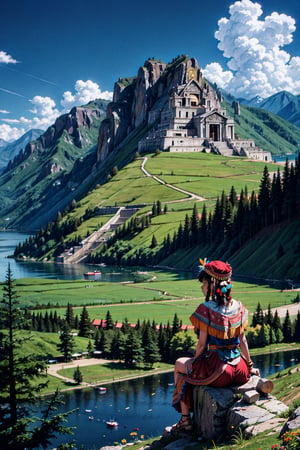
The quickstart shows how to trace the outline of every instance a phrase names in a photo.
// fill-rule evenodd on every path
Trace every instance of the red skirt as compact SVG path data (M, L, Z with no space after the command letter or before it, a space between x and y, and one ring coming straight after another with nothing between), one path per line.
M232 385L241 385L249 381L250 375L249 369L245 360L241 356L239 363L235 365L225 364L219 357L217 353L212 351L207 353L204 359L197 359L193 364L192 372L188 375L183 374L178 380L174 391L172 404L176 410L180 411L180 401L183 401L189 408L192 412L192 386L203 386L208 385L214 387L224 387Z

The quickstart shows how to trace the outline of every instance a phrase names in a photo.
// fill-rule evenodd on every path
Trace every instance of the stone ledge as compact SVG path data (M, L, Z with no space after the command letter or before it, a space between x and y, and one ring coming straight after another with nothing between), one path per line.
M207 386L196 386L193 391L195 432L198 436L202 436L205 439L217 439L221 436L230 435L234 434L239 429L247 430L248 437L252 432L256 435L257 431L256 425L265 423L270 428L274 420L277 425L276 417L288 410L287 406L269 394L262 394L257 391L253 392L253 387L256 383L251 382L244 386L225 388L215 388ZM237 393L239 396L243 395L243 399L237 399Z
M272 434L277 433L278 435L284 423L285 423L286 419L282 418L275 417L275 418L269 420L255 425L250 426L245 429L245 436L247 439L257 435L261 433Z

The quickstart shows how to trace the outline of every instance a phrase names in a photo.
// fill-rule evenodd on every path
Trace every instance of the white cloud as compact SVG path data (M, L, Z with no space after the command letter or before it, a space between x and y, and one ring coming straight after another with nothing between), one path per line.
M203 72L205 76L237 97L253 98L257 95L264 98L283 90L296 94L300 94L300 57L293 57L281 47L290 44L293 40L293 34L296 30L295 21L292 17L275 12L261 20L263 12L261 5L250 0L238 0L229 7L229 18L221 18L218 22L218 29L214 35L219 42L218 47L228 60L227 64L232 73L223 70L220 65L213 63L206 66Z
M203 71L203 75L213 83L215 83L221 88L225 88L233 77L233 75L231 71L224 71L219 63L214 62L207 65Z
M90 80L85 81L79 80L75 82L75 93L73 94L69 91L64 92L63 97L60 103L64 110L59 110L56 106L55 101L49 97L36 96L29 100L31 104L31 109L28 111L31 113L31 117L21 117L16 119L2 118L0 122L5 122L5 125L0 125L0 138L9 141L15 140L23 135L27 131L34 128L45 130L54 123L57 118L62 114L69 111L74 106L78 106L86 104L90 101L94 100L98 98L109 100L112 100L113 93L108 91L102 92L99 87L98 84ZM2 110L1 113L9 113L6 111Z
M0 138L8 142L16 140L24 134L25 134L26 130L25 128L19 128L13 127L9 125L5 124L0 124Z
M17 64L15 63L19 62L10 55L6 53L8 52L0 51L0 63L9 64L9 63L13 64Z
M29 111L31 112L39 117L44 118L48 118L49 122L52 123L57 117L60 113L60 111L54 107L56 106L56 105L54 100L49 97L35 96L34 98L29 101L33 104L33 108Z
M0 110L0 113L3 114L9 114L9 111L5 110Z
M112 100L112 92L106 91L102 92L98 84L90 80L85 81L81 80L77 80L75 84L75 93L68 91L64 92L63 97L61 104L65 110L70 110L74 106L78 106L86 104L90 101L94 100L98 98L108 100Z

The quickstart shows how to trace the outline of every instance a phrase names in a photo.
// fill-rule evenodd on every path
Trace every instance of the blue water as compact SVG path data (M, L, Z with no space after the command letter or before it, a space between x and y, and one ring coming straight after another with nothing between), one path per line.
M111 445L124 439L128 442L132 442L133 438L129 433L136 432L139 438L142 434L146 438L154 437L162 434L165 427L177 422L179 417L177 412L171 406L172 396L174 387L173 382L173 372L169 373L116 383L108 384L106 394L100 394L93 389L75 390L64 393L65 404L60 408L61 413L78 407L77 412L70 416L68 425L76 427L74 438L78 446L83 445L85 450L95 449L107 445ZM300 350L282 352L257 356L252 357L255 367L259 367L262 377L266 377L300 362ZM115 429L108 429L104 421L115 419L120 425ZM71 438L61 438L55 443L67 442Z
M147 439L161 434L166 426L171 425L178 421L178 414L171 406L171 402L173 390L173 373L169 373L132 380L107 385L107 393L102 395L93 389L73 390L63 393L64 402L58 411L65 412L78 407L76 412L69 417L67 425L76 427L74 436L60 437L47 450L52 449L60 443L75 440L79 449L81 444L85 450L98 449L105 445L111 445L124 439L129 443L134 439L129 433L137 433L137 437L143 435ZM81 265L63 265L48 263L19 262L7 257L12 254L16 245L26 239L27 235L13 232L0 232L0 281L5 279L5 275L9 262L15 279L27 277L36 277L66 279L81 279L85 271L97 269L97 267ZM298 363L300 359L300 350L289 352L283 352L258 356L253 356L254 365L260 368L261 375L265 377ZM103 280L114 281L133 279L136 274L130 270L106 267L101 269ZM118 420L119 426L115 429L108 429L105 422L112 419Z
M8 266L10 265L14 279L37 277L45 278L74 280L79 279L84 279L83 274L88 271L99 270L99 266L80 264L71 264L67 265L61 264L24 261L17 261L9 256L13 255L15 247L26 239L29 235L16 232L10 232L0 232L0 281L4 281ZM117 282L134 280L138 277L140 279L142 275L137 275L136 270L114 267L100 267L102 274L101 281Z

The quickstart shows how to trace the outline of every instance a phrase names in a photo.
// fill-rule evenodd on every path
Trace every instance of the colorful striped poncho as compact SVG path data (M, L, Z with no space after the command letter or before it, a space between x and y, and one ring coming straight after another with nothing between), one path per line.
M180 401L183 397L188 384L193 385L211 385L221 376L230 361L235 360L239 361L240 352L239 347L240 342L239 337L246 329L248 321L248 312L244 305L236 300L233 300L228 306L220 306L215 301L210 301L200 304L190 318L197 334L203 332L207 332L207 349L193 364L192 372L187 375L183 374L179 379L175 387L173 398L173 406L178 410ZM243 360L242 365L246 365Z

